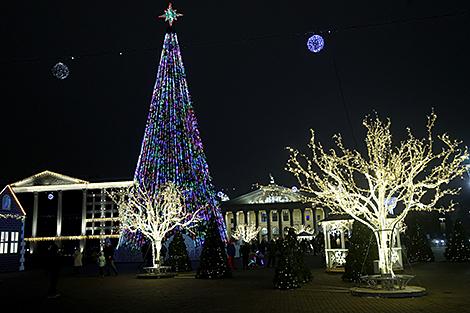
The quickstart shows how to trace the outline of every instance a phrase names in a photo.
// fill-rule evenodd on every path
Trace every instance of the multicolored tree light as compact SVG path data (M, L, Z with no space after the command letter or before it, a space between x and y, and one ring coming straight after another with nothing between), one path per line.
M208 220L211 215L216 217L223 240L225 231L222 217L216 201L215 194L202 144L194 111L192 107L178 40L176 33L170 28L165 36L161 57L151 101L150 108L140 154L135 173L134 180L142 187L150 193L155 194L161 186L169 182L174 183L182 191L188 212L195 212L202 207L206 208L201 214L201 219ZM169 21L171 25L176 18ZM167 10L173 10L170 5Z

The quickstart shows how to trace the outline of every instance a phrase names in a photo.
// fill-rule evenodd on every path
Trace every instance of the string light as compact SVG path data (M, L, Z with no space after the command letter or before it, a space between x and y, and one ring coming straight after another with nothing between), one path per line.
M45 237L33 237L25 238L25 241L31 242L44 241L55 241L72 240L99 239L114 238L118 238L121 236L118 234L105 234L101 235L89 235L67 236Z
M316 142L313 130L309 146L312 152L311 157L289 147L290 154L286 169L296 177L302 189L314 195L312 202L329 207L332 213L346 213L356 220L364 224L374 231L379 251L379 265L381 273L394 275L392 265L393 232L400 228L403 221L410 211L451 211L455 204L451 201L448 207L439 207L441 198L458 194L460 188L451 188L447 185L454 179L463 175L466 170L464 163L468 157L467 147L461 148L461 142L450 138L447 134L436 136L442 144L438 151L435 146L435 140L432 132L437 117L433 112L427 119L427 138L416 138L409 128L407 139L402 141L396 146L392 146L391 122L368 118L364 119L363 124L367 130L366 140L367 158L363 157L358 151L345 148L340 135L334 136L337 149L325 150L320 142ZM395 203L401 205L401 212L396 212L394 216L389 216L391 207L395 207Z
M0 213L0 219L9 219L24 220L26 217L24 215L14 214L4 214Z

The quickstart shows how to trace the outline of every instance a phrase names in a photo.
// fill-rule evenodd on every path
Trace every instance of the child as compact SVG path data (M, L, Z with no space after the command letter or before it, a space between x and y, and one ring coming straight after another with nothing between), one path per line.
M103 252L100 252L98 257L97 261L99 268L99 273L100 277L104 277L104 269L106 264L106 260Z

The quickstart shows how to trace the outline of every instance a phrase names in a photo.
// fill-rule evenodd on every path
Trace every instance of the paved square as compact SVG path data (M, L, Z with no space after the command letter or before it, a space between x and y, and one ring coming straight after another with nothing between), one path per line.
M406 272L417 275L413 283L427 288L429 293L426 297L407 299L384 299L355 297L350 295L348 289L352 285L342 282L339 274L328 274L318 267L312 270L314 276L313 281L296 290L284 291L272 289L273 269L261 269L246 271L235 271L233 279L219 280L195 280L193 274L182 274L173 279L147 280L136 279L137 264L118 264L120 272L119 276L97 277L93 266L88 267L80 277L71 276L70 269L64 268L59 283L60 297L56 299L46 299L48 282L44 272L39 270L20 273L0 274L1 303L4 309L9 302L13 305L15 311L32 308L37 312L79 312L83 313L130 312L238 312L264 312L268 313L305 312L344 313L365 312L387 312L394 313L421 312L425 313L442 312L470 313L470 264L454 264L442 262L418 264Z

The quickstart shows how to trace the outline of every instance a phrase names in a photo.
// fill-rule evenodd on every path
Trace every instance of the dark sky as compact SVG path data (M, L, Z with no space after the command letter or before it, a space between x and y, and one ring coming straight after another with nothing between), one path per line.
M467 143L470 139L468 128L470 96L470 21L466 1L234 1L173 1L174 8L185 14L176 24L190 90L211 172L216 188L238 188L232 194L244 193L256 182L267 183L270 172L281 185L295 185L295 180L284 168L288 155L285 146L305 149L309 136L312 127L326 144L334 133L341 132L348 146L354 145L352 130L360 145L364 136L361 120L375 109L382 117L391 116L394 131L400 135L405 126L411 126L420 132L424 130L425 118L433 106L438 116L437 130L445 131ZM93 181L127 179L132 178L139 152L166 27L157 17L167 6L167 1L38 1L24 0L2 5L1 30L2 98L0 127L3 135L0 169L0 184L10 183L46 169ZM319 54L310 53L306 48L307 32L333 30L331 34L325 33L325 49ZM61 81L51 75L51 67L60 60L70 67L70 77ZM334 53L345 100L343 104L332 60ZM348 110L353 129L349 126L345 106ZM379 24L373 27L358 26Z

